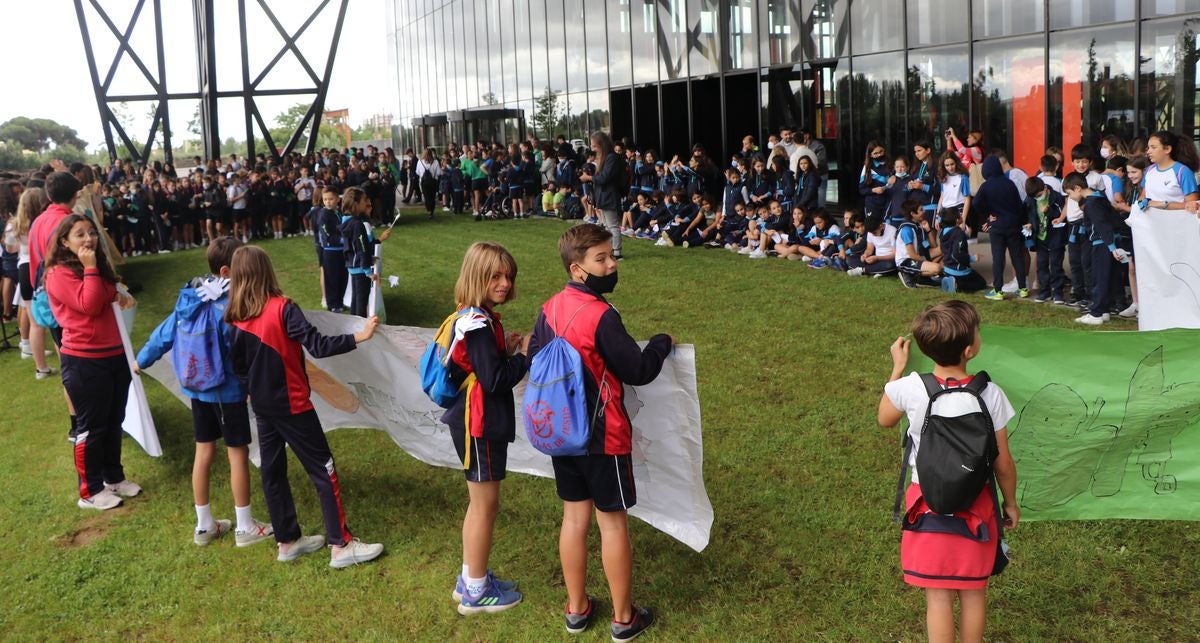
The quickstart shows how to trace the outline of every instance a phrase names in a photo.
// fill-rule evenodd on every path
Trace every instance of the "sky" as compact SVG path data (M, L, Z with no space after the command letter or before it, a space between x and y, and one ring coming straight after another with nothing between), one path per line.
M93 151L103 145L104 139L73 0L3 0L5 57L10 69L8 89L0 95L0 124L16 116L51 119L75 129ZM389 0L351 0L348 6L325 105L326 110L348 108L351 126L356 127L373 114L399 112L394 67L390 67L387 40ZM168 92L198 92L197 71L191 0L161 0ZM236 0L214 0L218 90L238 90L242 85ZM266 17L257 0L247 0L248 46L252 80L285 44L282 37ZM296 42L319 78L323 72L339 4L333 0ZM101 79L108 73L119 42L87 0L82 0ZM156 72L152 0L146 1L130 42L152 74ZM260 84L263 89L300 88L312 82L290 51ZM110 90L111 95L152 93L150 85L126 52L118 66ZM296 31L320 0L271 0L267 3L287 32ZM241 99L221 99L218 111L221 138L246 138ZM174 139L193 137L186 132L198 101L172 101L169 106ZM100 0L99 4L119 30L125 31L137 0ZM275 115L307 97L260 97L257 105L270 128ZM144 139L149 130L151 103L129 103L127 111L133 122L131 135Z

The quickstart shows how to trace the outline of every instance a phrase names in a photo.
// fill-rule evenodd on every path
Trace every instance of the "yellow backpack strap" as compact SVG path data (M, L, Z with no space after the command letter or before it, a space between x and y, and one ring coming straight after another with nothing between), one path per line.
M471 412L470 396L474 388L477 384L477 379L474 373L470 373L464 382L463 387L459 390L465 390L466 399L464 405L464 446L463 469L469 471L471 464L471 446L470 442L471 436L470 432Z

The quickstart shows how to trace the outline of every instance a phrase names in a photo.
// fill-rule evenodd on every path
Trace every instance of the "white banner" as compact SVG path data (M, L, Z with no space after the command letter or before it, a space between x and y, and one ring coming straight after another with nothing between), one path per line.
M428 464L461 470L447 427L440 420L443 410L428 399L420 387L419 360L436 330L401 326L380 326L374 339L348 354L318 360L308 359L307 370L313 392L312 400L326 432L338 428L375 428L387 431L394 441L410 455ZM681 344L665 363L661 375L648 386L626 388L626 405L633 420L633 463L639 500L630 513L699 552L708 545L714 514L704 486L702 432L693 347ZM516 441L509 448L508 467L511 471L553 478L550 458L533 449L527 441L519 414ZM352 333L361 328L361 318L324 312L305 311L306 318L324 334ZM185 402L167 357L146 371ZM257 435L250 454L257 465ZM523 396L523 383L514 391L517 401Z
M374 249L374 258L373 273L375 277L372 281L368 297L368 316L372 314L378 316L381 324L386 322L386 311L380 289L380 282L382 278L382 244L375 244ZM352 300L352 291L353 287L352 280L348 280L343 297L343 307L349 310Z
M132 376L125 413L125 418L122 428L128 434L152 457L158 457L163 454L150 410L142 381L136 376ZM116 302L112 305L128 362L131 366L137 362L128 330L136 313L136 309L122 310Z
M1139 330L1159 330L1171 328L1200 328L1200 221L1193 213L1155 209L1144 211L1135 204L1128 222L1133 231L1138 292L1138 310Z

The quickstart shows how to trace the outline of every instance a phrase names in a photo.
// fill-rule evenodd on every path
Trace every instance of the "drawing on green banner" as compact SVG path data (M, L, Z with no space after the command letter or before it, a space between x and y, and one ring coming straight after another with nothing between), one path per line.
M1175 493L1177 487L1175 477L1167 471L1172 455L1172 441L1186 428L1200 419L1200 382L1165 384L1163 346L1158 346L1139 362L1131 377L1121 426L1098 424L1098 418L1107 401L1099 397L1089 405L1081 394L1065 384L1050 383L1032 396L1021 410L1017 426L1012 432L1013 454L1019 465L1019 501L1022 507L1037 510L1063 505L1087 490L1095 497L1113 497L1123 489L1129 459L1136 451L1142 478L1159 495Z

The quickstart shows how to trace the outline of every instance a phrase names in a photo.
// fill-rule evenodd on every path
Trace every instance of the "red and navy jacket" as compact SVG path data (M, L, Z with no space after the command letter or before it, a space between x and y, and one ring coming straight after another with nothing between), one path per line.
M461 432L469 428L471 437L510 442L514 441L516 428L513 389L526 374L528 362L524 354L508 356L504 329L500 322L500 315L483 307L484 314L465 314L455 324L468 329L462 340L456 343L451 353L451 375L454 381L464 381L473 373L475 378L469 382L464 392L441 418L452 430Z
M251 405L256 415L271 416L297 415L313 409L302 346L316 359L350 352L357 346L353 334L324 336L309 323L298 306L285 297L277 296L269 299L258 317L230 324L230 356L233 371L249 395Z
M543 305L529 343L528 355L531 361L539 349L558 336L556 329L579 353L584 365L585 392L589 416L597 418L592 425L589 454L624 455L631 453L631 422L624 404L624 384L639 386L652 382L658 375L672 348L670 336L663 334L653 336L643 351L627 332L618 312L602 297L580 283L571 282Z

